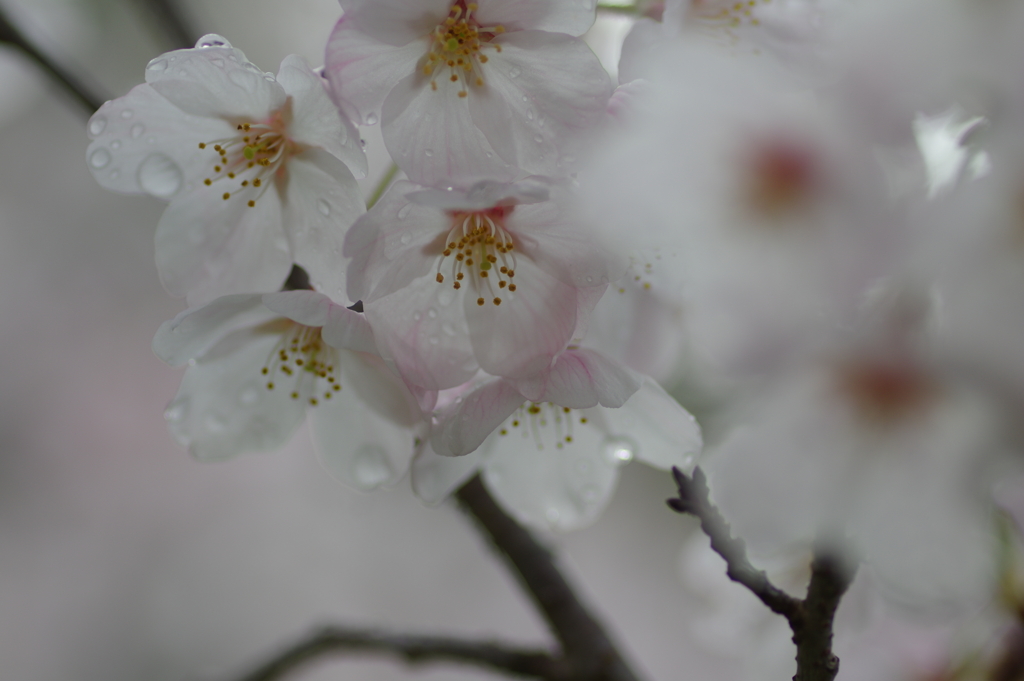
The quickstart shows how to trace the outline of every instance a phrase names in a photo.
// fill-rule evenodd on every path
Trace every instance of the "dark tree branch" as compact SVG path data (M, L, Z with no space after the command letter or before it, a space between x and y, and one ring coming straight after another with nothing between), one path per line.
M153 22L168 38L174 49L184 49L193 48L201 36L193 27L191 22L183 13L179 3L174 0L134 0L139 6L152 17Z
M719 511L710 501L706 478L700 468L695 468L691 478L677 468L672 469L680 496L667 500L669 507L679 513L694 515L700 522L701 528L710 539L712 548L726 561L728 577L746 587L774 612L786 618L793 633L793 640L797 648L797 671L793 681L833 681L838 673L839 659L831 651L833 621L836 610L853 577L853 570L825 550L823 546L816 546L811 569L811 579L805 599L799 600L787 594L770 583L764 571L758 570L750 563L742 539L732 537L731 529Z
M240 679L240 681L273 681L280 679L306 665L330 655L347 654L381 654L398 658L410 664L422 664L434 662L457 662L489 669L510 675L531 677L552 681L562 681L568 678L565 663L544 651L511 648L492 642L474 641L445 637L390 634L368 630L337 627L325 627L298 641Z
M457 491L456 496L463 508L474 517L495 548L507 559L524 588L547 621L552 631L561 643L566 660L571 665L573 678L597 681L638 681L636 677L600 624L581 602L557 566L550 551L537 542L535 538L502 510L490 495L477 474Z
M73 99L85 108L90 115L102 105L107 98L97 92L80 78L60 64L50 58L39 49L17 28L1 5L0 8L0 41L16 46L39 65L64 87L67 93L71 95Z

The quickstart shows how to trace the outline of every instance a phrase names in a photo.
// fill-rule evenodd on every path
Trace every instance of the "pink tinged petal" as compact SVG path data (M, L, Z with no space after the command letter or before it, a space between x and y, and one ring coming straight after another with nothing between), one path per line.
M346 16L362 32L376 40L395 46L403 45L429 34L446 18L453 0L367 0L348 11Z
M457 399L444 413L432 430L430 443L433 451L442 456L462 456L476 450L492 432L522 406L525 399L511 383L498 379L492 379Z
M519 521L544 529L570 530L585 526L597 518L613 493L621 463L610 459L604 453L605 433L591 420L586 424L580 424L577 417L573 426L572 442L565 443L549 414L543 427L536 418L533 432L525 432L525 422L514 428L505 427L507 434L496 431L480 450L485 453L484 482L504 508Z
M411 397L400 381L390 373L379 359L357 353L339 352L342 388L310 411L314 440L320 460L332 475L351 487L366 491L395 483L405 474L413 453L416 420L409 408Z
M468 189L424 189L406 194L406 198L417 205L428 206L444 210L467 211L482 211L498 206L506 206L537 203L549 200L550 191L547 185L533 180L525 180L511 183L482 180L474 184Z
M104 188L125 193L147 193L167 200L180 192L188 181L197 181L211 172L215 157L211 152L199 149L199 143L225 138L234 135L234 127L222 120L187 115L148 85L135 86L127 95L105 103L90 120L88 128L92 141L86 153L88 165L95 178Z
M446 75L438 74L435 79L437 89L433 90L428 77L417 71L398 83L387 96L382 109L382 131L385 144L391 156L412 181L425 185L447 185L470 184L480 179L511 180L517 173L516 168L500 156L499 151L512 152L507 143L508 128L502 135L492 135L494 146L481 130L475 117L470 115L469 99L491 97L473 84L467 97L458 97L462 82L451 82ZM495 107L505 106L500 100L495 100Z
M516 243L516 248L530 257L538 266L561 281L575 287L597 287L619 279L626 271L628 261L621 251L617 252L608 245L591 229L586 229L562 202L550 201L516 208L509 217L508 226L519 238Z
M321 334L324 341L332 347L374 354L378 354L376 342L371 328L365 316L342 306L334 305L329 310L327 320L322 329Z
M309 149L289 159L285 171L279 171L277 185L283 188L283 219L293 260L307 271L314 286L339 301L348 301L345 262L341 256L346 231L366 209L358 185L346 166L332 154L320 149Z
M481 455L477 452L457 457L437 455L427 443L413 460L411 471L412 487L417 496L427 504L437 504L444 500L456 489L476 473L481 461Z
M164 54L151 61L146 70L146 81L173 105L191 115L229 119L262 120L284 105L286 97L284 90L271 76L246 60L240 50L224 47L209 47L199 49L181 50Z
M531 29L580 36L592 27L596 17L596 3L591 0L582 0L578 2L559 0L477 0L478 8L474 15L483 26L501 25L508 31L518 31Z
M173 366L182 366L192 359L200 357L214 344L229 333L244 328L255 326L280 316L263 306L260 294L237 294L219 298L203 306L186 310L162 325L153 340L153 351L163 361Z
M380 108L386 96L396 84L417 70L417 63L426 54L429 43L424 37L398 48L379 41L363 33L346 18L342 18L333 31L327 45L325 59L325 72L339 107L346 116L359 124L372 125L380 121Z
M472 378L478 370L461 306L456 300L458 292L447 286L438 284L432 274L410 282L409 286L384 296L364 302L365 315L372 328L382 357L393 362L400 375L408 384L429 390L438 390L457 386Z
M350 259L348 281L349 293L352 298L365 301L399 290L434 269L442 253L444 240L452 227L450 219L442 211L410 203L404 196L411 188L420 188L406 181L395 184L373 208L353 225L346 237L343 254Z
M565 175L573 169L584 134L603 120L612 89L610 79L597 58L583 41L569 36L538 31L520 31L499 36L493 43L502 45L502 53L494 54L487 64L485 88L492 93L494 102L501 101L511 109L511 119L506 122L503 109L491 113L484 105L473 111L473 122L481 129L492 144L511 139L515 144L515 162L526 173L546 175Z
M365 177L367 170L367 160L361 145L358 131L349 121L343 118L330 98L323 79L313 71L302 57L291 55L283 59L277 78L287 94L293 98L293 116L288 126L288 137L294 142L307 147L320 147L344 163L356 178Z
M290 269L292 261L281 225L281 205L277 192L269 187L250 208L243 193L224 201L219 186L201 187L180 195L165 210L156 229L156 260L161 282L171 295L188 297L189 305L201 304L222 295L245 292L270 292L280 289Z
M604 410L604 416L612 433L623 435L633 448L632 455L647 464L662 469L668 469L675 465L688 473L695 464L702 451L703 443L701 430L694 417L660 387L653 379L645 378L643 385L621 408Z
M584 348L567 350L560 355L551 369L536 376L516 381L515 385L522 394L534 402L551 402L557 405L574 409L583 409L600 405L606 407L620 407L638 390L643 382L642 378L625 366L595 351Z
M186 370L179 391L164 414L170 430L180 444L187 446L194 457L204 461L221 460L242 452L272 450L284 445L303 419L309 383L297 386L302 400L292 400L286 390L267 390L260 369L274 350L281 336L249 330L234 331L221 340Z
M604 286L577 288L577 320L575 329L572 338L575 340L581 340L587 336L591 317L595 307L602 298L608 287Z
M494 286L493 291L484 285L480 291L470 287L464 294L465 313L474 352L481 368L493 375L511 378L523 378L549 368L556 355L564 350L576 326L577 291L537 268L529 259L521 257L516 260L515 294ZM495 297L501 297L501 303L496 305L492 302ZM483 298L484 305L478 305L478 298Z

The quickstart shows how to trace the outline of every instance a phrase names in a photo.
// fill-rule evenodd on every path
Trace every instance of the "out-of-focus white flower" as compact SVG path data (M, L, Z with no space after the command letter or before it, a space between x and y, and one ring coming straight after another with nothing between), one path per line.
M574 168L581 135L602 118L611 89L609 78L595 55L580 37L594 22L595 3L539 0L481 0L474 2L443 0L342 0L345 13L328 42L325 72L342 109L355 120L369 125L381 120L383 139L393 159L412 181L429 186L472 183L481 179L509 180L528 174L565 175Z
M148 194L171 201L156 229L156 261L162 283L171 295L186 296L190 305L205 303L223 294L279 290L294 262L306 269L315 285L338 300L346 300L344 266L339 257L345 230L365 209L353 173L363 177L367 164L355 129L335 108L320 77L299 56L286 57L277 76L262 72L219 35L201 38L195 49L173 51L153 59L146 68L146 83L107 103L89 121L88 166L102 186L116 191Z
M621 466L635 458L663 470L676 466L690 471L702 447L701 431L692 416L653 381L590 349L569 349L560 355L550 370L521 381L487 378L442 395L443 405L436 413L429 446L418 454L413 466L413 485L420 497L429 502L439 501L479 469L486 485L507 510L520 521L536 526L568 530L592 523L610 499Z
M376 355L372 332L361 315L331 302L325 295L310 291L292 291L273 294L234 294L188 310L163 325L154 339L154 350L161 359L174 366L187 365L178 394L164 413L172 434L199 460L221 460L246 451L270 450L284 445L309 412L316 445L324 465L340 480L358 489L371 489L394 482L404 474L414 448L414 434L422 417L414 397Z
M567 346L609 283L621 275L624 263L577 219L562 195L545 183L527 181L510 184L483 181L464 191L427 190L403 181L396 184L347 234L344 253L352 259L349 269L348 291L363 301L366 317L372 326L383 357L393 362L407 383L430 390L452 388L472 379L480 368L493 375L520 378L549 368L554 357Z

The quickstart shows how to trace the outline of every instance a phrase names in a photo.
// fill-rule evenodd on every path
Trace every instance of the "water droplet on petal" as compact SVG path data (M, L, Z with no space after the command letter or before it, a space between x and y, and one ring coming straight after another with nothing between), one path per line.
M89 133L95 136L101 134L105 128L107 121L104 116L97 115L90 120L89 127Z
M109 177L112 179L117 179L120 175L120 171L117 169L115 169L110 172Z
M400 241L402 245L407 245L412 239L411 235L408 233L403 233L400 237Z
M534 141L539 144L543 144L544 141L542 136L538 135L534 136Z
M111 154L105 149L101 148L96 150L90 155L89 162L93 168L100 169L108 165L111 160Z
M369 113L365 118L365 124L370 126L374 125L379 121L378 117L376 113Z
M352 478L359 488L365 490L372 490L389 481L394 474L386 452L382 446L371 444L365 444L360 448L352 459L351 468Z
M137 174L138 181L143 190L153 196L160 198L169 198L178 192L182 183L182 172L176 163L165 154L157 152L146 157L140 165Z
M407 204L401 208L398 212L397 216L400 220L405 218L408 214L411 209L411 204Z
M532 109L528 109L527 112L527 119L531 121L534 120L535 115Z
M216 58L210 61L219 68L224 68L225 64L224 60L220 58Z
M132 138L138 138L144 133L145 129L144 124L138 123L133 125L130 132Z
M413 320L419 322L422 318L422 314L418 311L413 313Z
M444 322L442 325L442 330L446 335L454 337L456 334L455 328L448 322Z
M434 152L430 149L426 149L424 152L425 156L430 157L432 157Z
M161 58L156 58L150 62L147 66L147 71L157 72L161 72L167 69L168 65L167 61Z
M509 71L508 76L511 78L515 78L521 75L521 71L518 67L514 67Z
M493 153L489 151L488 150L485 154L487 158L491 158L493 157Z
M223 47L229 48L233 46L221 35L211 33L205 35L198 40L195 47L198 48Z
M435 308L431 307L428 311L428 316L432 319L436 318L438 316L438 312Z
M189 397L181 397L170 404L164 412L164 417L166 421L173 424L181 422L187 414L190 403Z
M121 111L120 116L126 120L131 118L134 114L133 109L125 109Z
M546 510L545 514L545 518L552 527L556 525L560 517L560 512L555 508L551 507Z
M204 422L207 429L212 433L223 433L227 428L227 420L222 415L215 413L211 413L205 418Z
M318 199L317 205L319 212L325 217L329 216L331 211L330 206L327 201L323 199Z
M121 146L121 142L118 140L114 140L110 145L111 149L118 150Z
M252 405L259 399L259 392L254 388L251 387L241 392L239 400L242 405Z
M623 436L608 436L602 443L602 452L608 462L614 464L626 464L634 458L637 448L636 443L630 438Z
M586 281L588 284L593 282L593 277L591 276L587 276L586 279Z

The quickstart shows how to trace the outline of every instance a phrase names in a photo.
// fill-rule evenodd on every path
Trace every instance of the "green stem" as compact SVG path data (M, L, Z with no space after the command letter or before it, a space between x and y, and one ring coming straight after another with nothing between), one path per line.
M379 200L394 179L399 169L393 161L388 170L380 180L367 200L367 210L371 209Z

